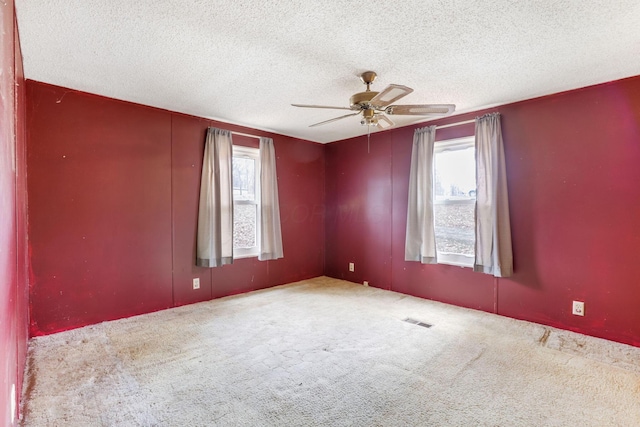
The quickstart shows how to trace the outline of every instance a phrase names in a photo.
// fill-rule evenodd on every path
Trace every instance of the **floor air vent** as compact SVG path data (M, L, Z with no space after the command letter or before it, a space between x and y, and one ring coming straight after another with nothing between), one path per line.
M407 318L402 321L427 328L429 328L433 326L433 325L426 323L420 321L415 319L409 318Z

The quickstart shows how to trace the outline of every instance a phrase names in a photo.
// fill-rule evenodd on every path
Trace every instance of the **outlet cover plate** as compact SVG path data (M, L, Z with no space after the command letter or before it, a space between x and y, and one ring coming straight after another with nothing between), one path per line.
M199 278L193 278L193 289L195 290L200 288L200 282Z
M349 265L349 270L350 272L354 272L355 270L355 268L354 263L350 262Z
M573 315L584 316L584 302L578 301L573 301L572 309L572 313Z

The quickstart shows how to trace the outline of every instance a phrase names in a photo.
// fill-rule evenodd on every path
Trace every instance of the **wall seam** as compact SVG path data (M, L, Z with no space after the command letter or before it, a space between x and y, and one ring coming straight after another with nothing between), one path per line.
M498 294L499 282L499 278L495 277L494 278L494 313L497 314L498 314Z
M173 197L174 195L174 186L173 180L174 176L173 161L173 120L174 116L170 113L170 211L171 233L171 268L172 302L172 306L176 308L175 289L174 258L175 248L175 238L174 203Z
M327 230L328 212L326 188L327 188L326 178L327 174L326 172L327 168L327 152L329 144L323 144L322 149L322 159L323 163L322 172L322 182L323 186L322 193L322 213L323 211L322 220L322 227L323 225L322 233L323 237L322 260L322 275L327 277L327 264L326 260L327 246Z
M390 152L391 156L390 157L390 205L391 206L390 213L390 220L391 220L389 229L390 237L390 282L388 288L389 290L393 290L394 278L394 205L394 167L393 169L394 161L394 149L395 143L394 138L395 132L391 130L390 135L391 146Z

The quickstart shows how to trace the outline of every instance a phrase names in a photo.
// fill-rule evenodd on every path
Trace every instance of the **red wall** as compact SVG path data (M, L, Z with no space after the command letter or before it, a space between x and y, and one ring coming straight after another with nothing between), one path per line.
M326 226L326 275L356 282L367 280L373 286L558 327L625 343L640 346L640 263L633 261L640 248L640 100L640 76L606 84L489 109L501 113L507 165L515 271L512 278L500 279L454 266L428 265L403 261L411 146L414 129L423 125L396 129L371 135L371 152L367 153L366 136L329 144L326 148L327 221ZM436 140L447 139L474 134L474 124L437 130ZM585 301L585 318L571 315L571 300ZM468 120L484 111L441 120L438 124ZM355 273L348 272L348 262L355 262Z
M366 137L343 142L326 145L326 198L327 202L325 275L358 282L366 280L373 286L389 289L391 284L391 266L392 256L391 249L392 233L391 226L393 213L391 201L392 193L391 181L393 144L387 133L371 134L369 154ZM349 262L355 263L355 272L349 272L347 268Z
M30 239L32 273L31 286L31 334L37 335L327 274L356 282L367 280L374 286L554 326L640 346L640 290L640 264L631 261L640 246L640 167L640 77L610 83L491 109L501 113L508 173L515 266L513 278L499 279L457 267L443 265L429 266L403 261L410 154L414 126L372 134L369 154L365 137L321 145L78 92L36 82L27 82ZM239 260L233 265L209 270L194 266L198 190L205 132L210 125L273 137L277 153L285 259L275 261ZM472 124L437 131L438 140L474 134ZM571 316L571 300L586 301L586 317ZM465 120L482 112L440 120L440 124ZM256 139L235 137L237 144L256 145ZM201 278L201 290L191 290L191 279ZM356 271L348 272L348 262L356 263Z
M16 307L17 319L17 337L18 357L17 376L18 380L17 391L17 397L21 396L22 380L27 354L27 343L29 336L29 264L27 228L28 230L27 187L26 116L26 90L17 24L14 31L15 41L16 121L16 240L17 270Z
M39 335L261 288L317 276L323 274L324 230L322 217L297 212L310 212L324 203L324 153L321 145L106 98L32 81L27 81L29 230L32 272L31 297L31 335ZM276 151L285 259L261 262L254 258L238 260L232 265L211 269L195 267L195 244L200 175L207 126L212 126L273 137ZM236 144L256 145L257 139L234 136ZM192 290L193 277L200 277L201 289Z
M15 17L14 5L12 1L0 4L1 24L0 38L2 47L0 61L0 244L0 346L2 353L0 360L0 424L6 426L17 424L17 401L11 402L11 389L15 387L16 398L20 397L22 386L22 375L26 360L27 330L28 317L27 308L26 217L26 191L25 148L24 81L22 67L22 61ZM11 407L13 402L16 411L12 414Z

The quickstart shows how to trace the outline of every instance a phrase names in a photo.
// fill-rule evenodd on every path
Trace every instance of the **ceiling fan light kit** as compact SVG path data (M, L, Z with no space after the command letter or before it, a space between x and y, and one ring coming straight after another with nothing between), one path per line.
M380 92L369 90L377 75L374 71L366 71L360 75L360 79L367 87L365 91L354 94L350 98L350 107L339 107L303 104L291 104L292 106L306 108L336 109L357 111L354 113L345 115L310 125L312 127L331 123L351 116L362 115L361 124L369 127L375 126L382 130L394 126L394 122L385 115L411 115L437 117L449 115L455 110L455 104L431 104L409 105L390 105L414 91L410 88L402 85L391 84Z

